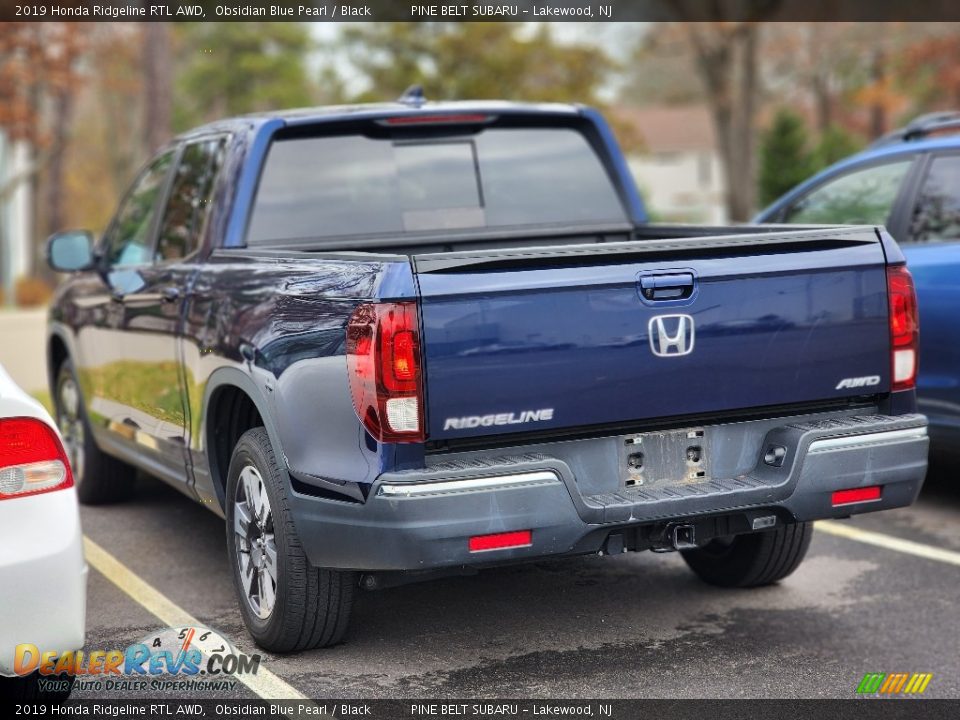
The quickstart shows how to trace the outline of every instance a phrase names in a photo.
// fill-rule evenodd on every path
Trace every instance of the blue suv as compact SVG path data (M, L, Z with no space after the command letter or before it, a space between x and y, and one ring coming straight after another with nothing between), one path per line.
M884 224L902 247L915 282L920 314L920 372L917 384L919 410L929 417L933 447L941 452L960 449L960 111L924 115L882 138L862 152L837 163L790 191L757 216L755 222L802 224Z

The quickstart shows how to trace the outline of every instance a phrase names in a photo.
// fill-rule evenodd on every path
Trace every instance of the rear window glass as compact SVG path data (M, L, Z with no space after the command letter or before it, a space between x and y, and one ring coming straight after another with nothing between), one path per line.
M343 236L560 224L576 225L626 221L626 214L607 172L584 135L571 128L490 128L464 137L401 139L353 135L282 139L273 142L262 174L248 233L248 244L261 244Z

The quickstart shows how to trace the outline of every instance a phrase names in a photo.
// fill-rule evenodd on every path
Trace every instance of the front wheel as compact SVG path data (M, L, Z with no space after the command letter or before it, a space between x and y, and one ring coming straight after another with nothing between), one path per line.
M776 530L715 539L702 547L682 552L682 556L692 570L705 582L722 587L744 588L768 585L783 579L795 571L807 552L813 533L812 523L796 523L780 526Z
M235 586L245 624L257 644L266 650L279 653L331 646L341 641L346 633L356 585L356 573L314 567L309 563L295 529L284 485L284 475L278 464L266 431L262 427L246 431L234 450L228 474L226 511L228 548Z

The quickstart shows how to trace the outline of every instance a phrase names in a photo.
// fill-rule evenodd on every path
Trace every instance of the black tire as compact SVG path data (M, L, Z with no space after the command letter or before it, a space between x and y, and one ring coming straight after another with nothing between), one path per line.
M227 543L234 584L244 621L249 632L260 647L271 652L284 653L335 645L342 640L347 630L357 583L356 573L314 567L308 562L294 525L284 481L285 476L277 461L266 431L262 427L247 431L240 439L233 452L227 479L226 507ZM269 507L260 513L266 517L262 524L255 519L244 524L243 520L256 514L246 502L247 496L260 497L264 490ZM258 481L262 491L248 492L247 488ZM240 569L245 560L249 574ZM275 558L270 575L270 554ZM242 529L255 526L253 533ZM253 592L259 583L260 590Z
M776 530L742 535L727 539L717 539L700 548L681 552L689 566L701 579L710 584L723 587L740 588L756 587L772 584L786 577L796 570L807 552L813 533L812 523L797 523L779 526Z
M0 699L24 702L34 701L47 702L58 702L66 700L72 691L75 677L70 675L64 675L41 678L38 671L24 677L12 677L0 676Z
M133 467L101 451L95 442L76 372L70 359L63 362L58 371L54 402L57 422L64 439L64 445L71 463L77 495L81 503L91 505L114 503L128 498L132 493L135 485L136 473ZM66 393L70 387L76 398Z

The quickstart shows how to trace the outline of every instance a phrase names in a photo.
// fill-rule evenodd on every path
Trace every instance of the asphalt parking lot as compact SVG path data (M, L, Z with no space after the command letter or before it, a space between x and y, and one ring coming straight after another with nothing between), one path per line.
M323 699L396 697L443 698L755 698L759 697L850 698L866 672L933 672L926 698L960 698L960 632L957 621L957 595L960 588L960 485L949 466L940 466L915 507L844 521L856 538L819 529L803 566L779 586L747 591L717 590L698 581L677 554L630 554L614 558L592 557L487 571L477 576L443 580L359 594L349 641L335 648L286 656L263 655L262 667L273 673L257 689L261 695L292 693ZM144 478L134 499L121 505L82 509L85 535L119 563L93 559L89 584L87 649L121 648L168 624L157 618L184 611L230 638L242 651L255 651L238 613L228 568L222 520L159 482ZM73 697L130 699L138 692L93 690L80 682ZM255 691L238 683L233 689L195 696L257 698ZM904 539L920 545L898 545Z

